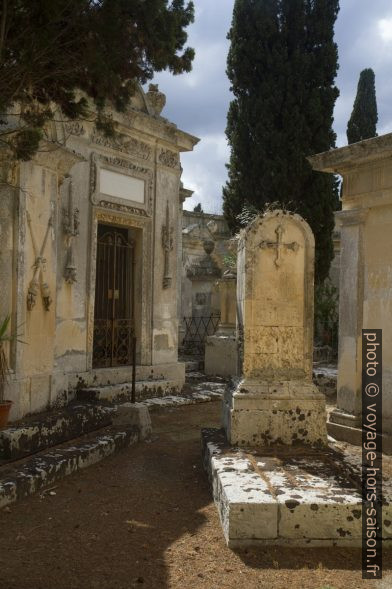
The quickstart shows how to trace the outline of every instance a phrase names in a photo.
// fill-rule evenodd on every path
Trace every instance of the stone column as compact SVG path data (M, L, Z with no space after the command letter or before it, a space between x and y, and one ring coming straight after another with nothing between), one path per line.
M361 420L361 329L383 329L383 452L392 453L392 332L390 328L392 313L392 137L391 133L310 157L309 161L315 170L341 175L343 180L342 211L337 215L341 225L341 252L340 275L338 394L336 410L331 413L327 431L335 438L360 445L362 439Z
M241 234L238 246L238 286L237 291L240 327L243 334L243 378L234 391L228 391L224 399L223 422L229 443L253 446L261 445L302 443L314 445L326 444L326 421L324 397L312 382L314 278L314 239L310 227L301 217L276 211L255 219Z
M183 183L180 181L179 198L178 233L177 254L177 306L178 328L178 346L181 347L185 333L185 329L183 324L182 307L182 286L184 269L183 268L183 236L182 232L183 228L183 205L186 199L192 196L193 191L184 188Z
M337 391L337 408L330 415L330 422L351 426L360 426L362 409L361 392L361 332L363 324L363 306L364 288L363 229L368 210L358 209L352 209L336 213L336 218L341 228L341 266L344 270L340 272L339 299L339 353Z
M227 270L218 282L220 301L220 322L216 333L212 336L206 337L205 358L205 374L223 376L236 376L238 360L237 355L236 328L236 287L237 277L235 271Z

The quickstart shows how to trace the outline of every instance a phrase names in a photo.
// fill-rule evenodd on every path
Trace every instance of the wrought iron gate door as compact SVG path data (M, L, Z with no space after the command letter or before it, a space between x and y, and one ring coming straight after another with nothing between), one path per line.
M128 230L102 225L98 225L96 277L93 354L93 367L109 367L131 364L134 326L134 242L128 236Z

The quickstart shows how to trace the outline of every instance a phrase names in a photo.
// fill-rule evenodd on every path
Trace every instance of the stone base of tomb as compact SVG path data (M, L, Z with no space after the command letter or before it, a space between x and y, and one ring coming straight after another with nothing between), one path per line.
M361 418L358 416L354 416L337 408L330 413L327 423L327 431L330 436L337 440L347 442L351 444L359 446L362 445L362 437ZM392 455L392 435L389 433L382 433L382 445L383 453L390 455Z
M207 375L224 376L237 376L238 360L237 342L235 335L231 332L227 333L220 333L206 338L204 371Z
M223 424L229 443L249 446L267 446L275 444L325 446L327 442L325 398L313 383L306 381L264 381L245 379L238 384L235 390L227 390L225 396L223 404Z
M226 440L224 430L204 429L202 433L203 463L211 482L214 500L218 510L226 542L230 548L255 545L330 546L361 547L362 508L360 486L360 464L349 461L348 457L327 446L324 450L303 447L245 448L231 447ZM383 509L383 545L392 547L392 482L384 482L383 487L384 498Z

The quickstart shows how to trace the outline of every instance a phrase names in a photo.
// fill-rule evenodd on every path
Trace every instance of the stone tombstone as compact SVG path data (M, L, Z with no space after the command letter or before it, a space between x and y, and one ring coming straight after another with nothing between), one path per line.
M233 334L236 328L236 284L237 278L236 273L231 270L226 270L221 278L218 282L220 301L220 322L218 327L217 334L223 334L227 333L231 335Z
M326 445L326 426L325 399L312 382L314 279L314 239L310 226L298 215L277 210L258 217L241 233L238 248L237 304L239 329L242 342L242 379L235 390L227 392L224 400L223 421L227 436L231 443L249 445L294 444L301 443L315 445Z
M229 376L237 376L238 358L236 334L236 307L237 303L236 298L236 286L237 278L236 273L231 270L226 270L221 278L217 283L219 291L220 305L220 322L217 330L215 334L206 338L205 355L205 362L204 367L206 375Z

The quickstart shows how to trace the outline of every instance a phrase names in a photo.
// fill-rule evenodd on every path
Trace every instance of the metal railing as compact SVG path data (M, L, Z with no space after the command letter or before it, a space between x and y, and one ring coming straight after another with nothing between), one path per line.
M214 335L218 327L220 320L220 314L214 314L209 316L183 317L183 323L185 330L183 341L180 350L183 355L204 355L206 336Z

